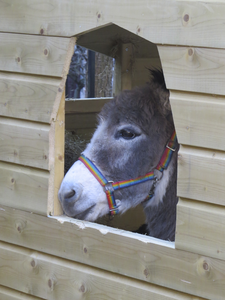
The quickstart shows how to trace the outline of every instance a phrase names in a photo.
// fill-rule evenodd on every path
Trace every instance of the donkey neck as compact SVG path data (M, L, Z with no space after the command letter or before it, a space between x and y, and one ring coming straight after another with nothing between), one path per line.
M175 237L176 213L177 196L176 193L177 167L177 150L173 155L173 157L168 168L164 172L163 177L156 187L154 196L147 204L143 204L146 217L147 229L149 235L161 239L167 240L174 241Z

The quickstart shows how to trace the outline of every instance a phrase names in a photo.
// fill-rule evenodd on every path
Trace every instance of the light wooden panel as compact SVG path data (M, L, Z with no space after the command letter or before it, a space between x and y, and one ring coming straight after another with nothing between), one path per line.
M56 120L52 122L51 126L51 130L49 135L50 143L49 151L50 161L49 166L50 170L49 185L48 206L47 210L49 215L60 215L64 213L59 202L58 197L58 192L62 181L64 176L64 151L65 145L64 147L65 135L65 89L64 91L61 100L57 115Z
M20 166L2 162L0 162L0 204L28 211L46 215L47 209L48 187L48 180L49 174L45 171L37 170Z
M185 199L180 199L177 210L178 212L177 217L176 240L176 248L194 252L203 255L219 258L225 260L225 209L224 207L203 203L196 202Z
M8 71L32 74L63 77L65 70L63 69L65 61L67 57L67 53L70 47L71 40L68 38L64 38L41 36L18 34L0 33L0 70L4 71Z
M66 130L70 130L70 131L78 129L95 128L97 124L97 113L89 113L85 114L79 113L75 113L77 114L66 114L65 119L65 126Z
M133 234L122 230L118 230L105 226L87 222L75 220L65 217L58 217L58 220L24 212L1 206L0 215L0 225L2 229L0 232L0 240L8 242L26 247L82 263L82 270L84 270L86 265L93 266L113 272L127 276L175 290L182 291L209 299L223 299L225 290L225 261L201 256L193 253L174 249L173 243L163 241L137 234ZM24 269L30 271L30 276L33 280L35 271L24 266ZM43 278L45 290L46 282L49 280L47 268L46 275ZM209 270L205 270L204 266L205 259L210 267ZM50 258L44 262L52 262L54 267L55 258ZM53 266L50 274L55 274ZM72 268L72 261L68 262ZM70 277L75 278L71 272ZM90 271L88 268L88 273L90 278ZM14 275L17 281L18 276ZM113 283L114 290L116 285ZM129 280L132 286L131 278ZM120 292L121 288L117 287ZM20 284L21 288L24 286Z
M225 184L225 153L217 151L209 150L204 150L196 148L181 147L179 152L178 161L178 179L177 192L178 196L186 198L198 200L202 201L221 205L225 206Z
M170 101L172 108L173 116L178 137L179 143L189 145L221 150L225 151L224 127L225 129L225 97L205 95L203 94L185 93L173 91L170 91Z
M6 73L0 72L0 114L8 117L24 119L42 122L50 123L51 119L50 117L53 108L53 104L55 100L58 90L60 86L61 79L53 79L44 77L30 76L23 75L19 74Z
M12 119L8 118L0 117L0 138L1 142L0 147L0 160L24 165L31 166L43 169L48 169L49 157L49 134L50 126L44 124Z
M8 288L1 286L0 287L0 299L3 300L41 300L41 298L37 298L37 297L25 294Z
M225 95L224 75L225 71L225 49L211 49L203 48L185 47L163 46L158 46L160 56L165 77L167 88L171 89L189 91L207 93L221 95Z
M224 14L225 16L225 3L222 1L211 1L206 3L201 1L145 0L126 0L120 1L116 6L114 1L110 0L107 1L103 0L96 1L88 0L81 1L59 0L50 0L46 3L40 4L39 0L31 0L28 2L25 0L5 0L0 2L0 25L1 31L62 36L71 36L94 28L103 26L110 23L114 23L155 43L181 45L193 45L211 47L219 47L224 48L225 44L223 37L225 33Z
M0 264L2 272L0 274L0 281L5 285L24 292L50 300L62 299L66 300L77 299L110 299L138 299L141 293L141 298L146 300L152 298L159 300L189 300L194 299L193 296L184 294L174 291L130 279L111 273L75 263L33 251L14 246L0 242Z
M72 99L66 99L65 106L65 112L66 114L83 113L99 113L105 103L109 102L112 98L112 97L109 98L92 98Z

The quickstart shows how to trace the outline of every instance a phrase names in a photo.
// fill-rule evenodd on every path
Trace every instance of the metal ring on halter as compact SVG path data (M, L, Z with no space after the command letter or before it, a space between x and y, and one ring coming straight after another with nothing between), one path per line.
M104 186L104 188L103 186L105 193L107 191L114 192L114 189L112 185L113 181L108 181Z

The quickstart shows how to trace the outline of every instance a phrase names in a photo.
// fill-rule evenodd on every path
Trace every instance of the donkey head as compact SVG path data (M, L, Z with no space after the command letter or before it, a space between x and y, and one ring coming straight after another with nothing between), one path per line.
M141 88L136 88L132 90L126 90L105 105L99 115L99 124L91 140L83 154L93 162L105 177L109 181L121 181L142 176L154 169L157 165L174 128L169 101L169 92L165 86L163 75L160 71L151 71L153 76L152 81ZM101 185L85 166L80 161L76 161L67 173L62 182L58 195L64 211L69 216L94 222L97 218L109 213L109 209L106 195ZM148 181L139 185L134 186L115 191L115 197L121 214L130 208L134 207L143 201L151 188L152 182ZM156 204L153 199L152 204Z

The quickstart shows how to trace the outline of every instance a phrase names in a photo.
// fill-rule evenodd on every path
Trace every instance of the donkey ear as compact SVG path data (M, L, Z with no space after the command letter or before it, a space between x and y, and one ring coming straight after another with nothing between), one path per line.
M154 90L157 94L157 96L159 99L162 109L162 113L166 116L171 113L171 108L169 99L169 95L170 95L169 91L166 87L166 85L163 73L161 69L149 69L151 77L152 77L151 82L154 86Z

